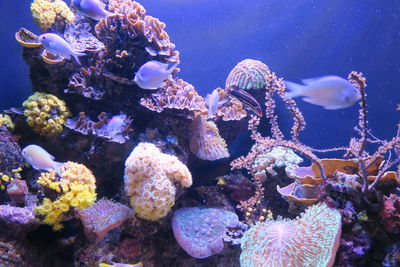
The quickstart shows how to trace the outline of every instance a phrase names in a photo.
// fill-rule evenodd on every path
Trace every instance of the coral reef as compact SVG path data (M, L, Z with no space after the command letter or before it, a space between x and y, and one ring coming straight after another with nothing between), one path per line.
M71 114L68 109L64 101L61 100L54 95L37 92L28 98L23 104L25 109L24 114L26 116L26 120L29 126L37 133L41 135L55 135L61 133L63 130L63 126L65 123L65 119L71 116Z
M243 89L247 90L252 89L263 89L267 87L268 79L268 74L270 71L267 65L260 61L251 59L245 59L237 64L231 71L228 76L226 80L225 87L231 89Z
M400 233L400 199L398 195L392 194L391 195L387 197L385 195L384 200L384 207L382 211L380 212L380 216L382 219L384 223L385 227L389 233Z
M65 26L65 24L74 20L74 13L70 10L68 6L64 1L60 0L35 0L31 5L32 16L34 20L43 32L49 30L55 24Z
M87 208L95 202L96 198L96 179L88 168L81 164L67 161L61 169L61 177L57 175L54 171L47 173L42 173L37 182L37 183L43 187L43 191L47 197L44 198L42 204L35 208L35 212L44 217L43 222L52 226L54 230L59 230L63 227L61 222L69 211L74 208L78 208L82 209Z
M6 114L0 114L0 127L6 127L8 130L13 131L15 126L13 122L12 121L10 116Z
M126 193L130 198L130 202L138 216L147 220L156 221L165 216L166 216L175 202L176 189L174 182L179 184L183 187L190 187L192 184L192 177L187 167L174 156L162 153L154 144L148 143L139 143L132 152L126 161L125 166L125 173L124 180Z
M244 235L241 246L243 251L240 258L241 266L280 266L284 265L291 266L332 266L334 261L339 244L341 232L341 216L339 212L326 206L325 203L308 208L302 216L296 220L268 221L259 223L249 229Z

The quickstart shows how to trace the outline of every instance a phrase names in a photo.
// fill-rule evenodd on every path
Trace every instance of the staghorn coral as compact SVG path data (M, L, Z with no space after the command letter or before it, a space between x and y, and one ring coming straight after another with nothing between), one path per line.
M257 180L258 179L265 180L267 176L267 173L273 176L277 176L279 174L275 171L280 168L284 168L287 176L293 178L295 177L295 170L298 166L298 164L302 163L303 159L298 156L289 148L277 146L270 151L266 153L262 153L258 154L254 161L252 166L252 170Z
M236 214L222 209L199 207L194 207L192 208L182 208L174 212L174 215L172 221L172 227L175 238L179 245L191 256L198 259L202 259L221 252L224 247L224 241L228 241L229 237L227 234L228 229L238 228L240 223Z
M133 216L133 213L130 208L126 206L109 200L101 199L92 205L88 208L84 209L78 211L78 215L82 222L86 236L89 237L94 234L96 237L96 241L101 241L105 236L109 230L119 227L123 222Z
M71 116L70 112L64 101L53 95L37 92L31 96L23 103L24 111L28 125L37 133L41 135L49 136L58 134L62 132L65 119Z
M330 208L325 204L313 205L305 211L301 216L294 220L279 220L275 221L269 220L265 222L258 223L247 231L242 240L242 253L240 259L242 267L253 266L251 267L262 266L332 266L334 262L337 250L340 243L341 227L341 216L338 211Z
M34 20L42 31L44 32L50 29L54 24L58 24L63 26L67 23L73 21L75 17L73 12L69 8L65 2L61 0L34 0L30 7L32 14Z
M190 187L192 183L192 177L187 167L174 156L162 153L160 149L153 144L149 143L139 143L130 154L125 163L125 173L124 177L125 191L129 198L132 206L139 217L152 221L156 221L168 214L175 201L176 188L174 183L180 184L183 187Z
M44 217L43 222L52 226L54 230L59 230L63 227L61 223L65 216L71 209L76 208L84 209L92 205L96 199L96 184L95 186L96 181L91 171L86 167L84 165L72 162L67 162L61 169L61 177L57 175L54 171L47 173L42 173L37 182L37 184L41 185L46 196L41 205L35 208L35 212Z
M197 93L192 85L180 79L171 81L167 79L165 87L157 93L153 94L151 98L143 98L140 100L140 104L149 109L156 112L160 113L166 108L170 109L187 110L190 112L198 113L202 113L207 111L203 97L202 97Z
M211 161L229 157L230 156L228 151L227 146L225 141L219 134L218 128L214 122L205 120L200 116L196 116L191 125L192 135L190 143L190 149L198 158Z
M260 61L251 59L245 59L237 64L231 71L228 76L226 80L225 87L228 89L242 89L246 90L253 89L262 89L266 88L267 84L267 75L270 71L267 65Z

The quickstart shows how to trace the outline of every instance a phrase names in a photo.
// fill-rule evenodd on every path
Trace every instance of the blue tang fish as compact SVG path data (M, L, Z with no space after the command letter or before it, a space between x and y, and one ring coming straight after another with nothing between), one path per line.
M112 14L104 9L103 5L97 0L72 0L73 5L75 6L77 10L85 16L86 16L98 21L107 16Z
M38 39L44 48L51 52L55 54L63 57L69 60L70 60L72 56L76 61L79 64L81 64L78 57L87 55L85 53L81 53L74 51L68 42L58 35L53 33L46 33L39 36Z
M361 95L356 87L346 79L336 76L325 76L319 78L305 79L301 81L305 84L303 85L286 81L284 82L286 87L290 91L286 96L291 98L300 96L304 96L303 101L316 105L323 106L325 109L332 110L340 109L352 106L356 102L361 99Z
M168 64L159 62L152 60L154 61L149 61L144 64L140 67L138 71L135 75L134 80L138 86L144 89L154 90L164 86L164 81L168 79L172 79L171 74L179 63L175 63L172 67L168 69Z

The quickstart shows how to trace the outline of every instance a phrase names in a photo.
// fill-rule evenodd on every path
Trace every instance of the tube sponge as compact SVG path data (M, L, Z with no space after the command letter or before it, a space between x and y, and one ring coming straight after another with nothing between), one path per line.
M58 134L63 131L63 126L65 123L65 119L71 116L71 114L66 105L64 101L51 94L37 92L31 96L22 104L25 109L24 113L28 124L37 134L49 136Z
M131 205L139 217L152 221L156 221L168 214L175 201L176 188L174 183L178 183L183 187L190 187L192 184L192 176L188 169L177 157L162 153L160 149L153 144L149 143L139 143L130 154L125 163L125 174L124 178L125 188L125 193L129 196Z

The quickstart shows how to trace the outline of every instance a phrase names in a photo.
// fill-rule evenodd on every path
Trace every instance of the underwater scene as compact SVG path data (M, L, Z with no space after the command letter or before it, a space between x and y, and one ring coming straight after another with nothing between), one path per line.
M191 0L26 0L0 2L2 44L0 71L0 267L253 267L305 267L400 266L400 1L346 0L319 1L315 0Z

